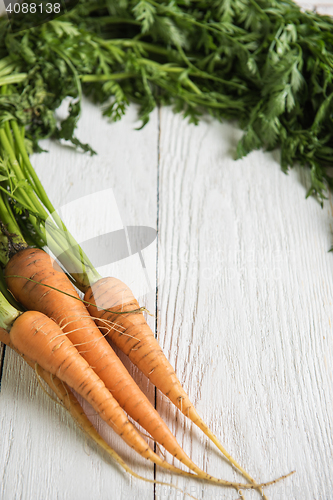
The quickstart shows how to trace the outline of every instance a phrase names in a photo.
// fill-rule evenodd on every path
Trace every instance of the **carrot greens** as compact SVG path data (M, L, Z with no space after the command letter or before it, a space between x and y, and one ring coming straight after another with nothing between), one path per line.
M282 167L285 172L296 162L311 167L311 186L307 195L314 194L322 203L327 189L333 182L328 170L333 152L333 82L333 21L330 17L303 11L290 0L236 0L232 2L224 0L176 0L172 2L148 0L96 0L81 0L75 8L64 16L30 30L11 34L7 20L0 20L0 85L13 83L11 93L0 97L0 119L5 122L10 115L27 128L27 138L38 151L38 140L50 136L70 142L86 151L94 152L89 146L81 143L74 134L80 112L83 93L104 105L104 114L112 120L120 120L130 101L138 103L143 126L148 121L150 112L159 104L171 103L176 111L182 111L191 122L197 123L202 113L207 112L219 119L236 119L245 132L235 152L239 158L258 148L272 149L280 146ZM57 119L56 109L65 98L70 98L68 116L62 120Z

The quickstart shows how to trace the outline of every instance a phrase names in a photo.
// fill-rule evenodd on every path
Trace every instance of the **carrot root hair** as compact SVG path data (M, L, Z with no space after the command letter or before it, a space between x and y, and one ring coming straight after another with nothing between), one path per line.
M86 415L83 409L75 396L66 384L55 376L45 370L36 363L35 364L24 356L14 347L6 330L0 328L0 341L12 349L35 371L38 382L42 389L55 403L60 405L67 410L82 432L86 435L101 449L127 473L137 479L150 483L169 487L179 491L193 499L198 500L197 498L173 484L143 477L131 469L126 463L104 440L96 430ZM56 397L49 393L43 385L41 381L42 379L56 396Z
M83 431L91 437L94 442L106 452L108 456L114 460L127 472L134 477L147 482L171 487L176 489L193 498L188 492L182 490L171 483L167 483L142 477L132 470L125 462L103 439L98 433L91 423L74 395L70 390L65 383L38 365L22 354L13 345L7 330L0 329L0 340L16 351L33 369L37 370L38 375L44 380L51 389L56 394L60 401ZM227 481L211 477L208 479L195 474L172 467L169 471L194 479L205 479L213 483L240 489L256 489L269 486L291 475L294 471L291 473L274 480L256 485Z
M198 414L181 385L172 367L166 358L152 331L147 324L143 314L123 314L127 311L139 310L139 305L130 289L126 285L116 278L102 278L91 286L84 296L85 302L94 306L88 305L88 310L91 315L99 318L94 320L104 333L106 325L110 324L109 337L114 344L131 359L131 360L172 403L187 417L200 428L222 453L232 466L238 470L262 495L263 500L268 500L261 487L237 462L226 450ZM106 311L115 311L122 314L117 316ZM125 328L123 332L119 333L120 327ZM114 327L116 322L118 332Z

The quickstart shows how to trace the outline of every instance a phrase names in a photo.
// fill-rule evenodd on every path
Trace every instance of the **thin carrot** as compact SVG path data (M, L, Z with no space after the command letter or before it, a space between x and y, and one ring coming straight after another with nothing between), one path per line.
M166 449L176 458L192 470L201 478L229 486L234 484L228 481L217 480L197 467L180 446L164 422L138 387L99 330L83 304L78 297L72 285L65 274L47 253L38 249L25 249L15 254L9 261L5 270L6 281L9 289L20 303L26 308L42 312L62 327L62 331L67 334L69 340L74 344L78 351L105 384L122 408L143 427ZM53 289L43 287L43 283L51 285ZM73 295L71 297L65 296L62 292Z
M183 388L173 368L167 359L141 312L124 314L118 314L128 311L139 310L140 306L129 288L117 278L101 278L89 288L84 297L88 310L92 316L97 318L96 323L103 332L107 331L109 338L119 349L127 355L130 359L171 402L187 417L194 423L207 435L223 454L243 475L249 481L255 484L254 479L235 461L200 417ZM262 498L267 499L264 493Z
M138 479L151 483L171 487L177 490L182 491L181 489L171 483L167 483L151 479L146 478L138 474L129 467L126 463L104 440L100 435L87 417L77 399L66 384L58 378L34 363L16 349L11 341L9 333L4 328L0 328L0 341L18 353L30 367L36 371L37 376L41 378L57 396L61 405L69 412L71 416L84 433L114 461L129 474ZM192 498L196 498L186 492L183 493Z

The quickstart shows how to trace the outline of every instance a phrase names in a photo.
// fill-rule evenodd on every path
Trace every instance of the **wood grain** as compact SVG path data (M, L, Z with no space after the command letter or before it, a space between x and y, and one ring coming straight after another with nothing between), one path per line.
M331 424L332 406L332 352L331 299L333 260L328 251L331 245L332 208L328 202L322 210L314 199L305 200L309 179L306 171L296 168L287 176L281 172L277 153L252 152L247 158L235 162L232 157L240 132L231 126L208 120L197 127L188 125L168 109L161 110L160 239L165 258L160 263L168 277L159 287L159 339L199 411L230 452L259 481L268 480L296 469L298 475L268 489L271 500L329 498L333 487L330 463L332 448ZM214 474L231 479L238 477L222 461L195 429L191 429L190 436L183 438L184 418L178 417L182 425L175 428L177 435L197 463ZM175 413L163 397L158 399L158 409L168 417ZM218 488L210 488L213 498L220 498ZM180 480L196 495L194 486ZM235 498L235 494L231 492L221 498ZM255 493L247 493L246 498L255 498Z

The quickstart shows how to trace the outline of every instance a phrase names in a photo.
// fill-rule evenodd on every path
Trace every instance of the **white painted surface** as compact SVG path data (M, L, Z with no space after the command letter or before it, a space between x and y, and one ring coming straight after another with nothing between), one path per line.
M132 480L115 466L104 460L103 455L87 444L85 436L75 428L62 408L56 406L41 390L31 369L25 366L18 356L7 349L1 388L0 403L1 452L0 457L0 500L78 500L108 500L115 497L119 500L153 498L153 487L145 483ZM100 110L86 101L78 132L81 139L91 144L99 155L93 156L84 155L50 141L44 144L49 153L34 156L33 163L56 209L83 196L108 188L113 190L124 225L145 225L156 227L156 209L157 177L156 168L158 161L157 149L158 135L157 111L152 114L150 123L139 133L135 129L138 125L136 107L131 107L123 120L114 126L102 119ZM153 467L147 467L144 461L132 454L118 438L99 422L98 424L106 438L137 472L153 479ZM106 229L108 218L101 220L86 206L86 213L76 218L74 210L72 223L76 228L76 234L80 235L82 220L90 215L101 233ZM128 361L121 357L137 381L153 402L154 390L143 377L130 367ZM154 313L155 309L155 293L141 299L141 303ZM149 318L150 323L154 328L154 318Z
M133 106L121 122L109 125L97 109L86 101L78 135L97 150L99 156L89 157L52 143L47 144L50 153L34 157L34 164L52 200L57 208L78 198L106 188L113 188L123 225L158 225L160 241L156 280L160 275L158 297L158 338L198 410L232 455L259 481L266 481L295 469L298 474L266 490L270 500L328 500L332 498L332 406L333 396L332 373L333 342L331 321L333 278L333 256L327 252L332 244L332 200L326 201L323 211L314 199L304 200L309 178L305 172L296 168L286 177L280 170L277 153L252 152L247 158L234 162L233 155L240 132L228 124L220 124L208 119L195 128L166 108L152 114L150 123L141 132L135 131L136 110ZM76 429L64 411L50 400L39 387L32 371L7 349L0 398L0 500L128 500L164 500L178 498L175 491L142 483L131 479L105 460L101 453L87 443L81 431ZM201 466L219 477L240 479L201 434L158 394L157 407L189 454ZM237 492L173 477L173 482L199 498L217 500L237 499ZM138 472L152 478L154 469L145 467L103 424L97 423L104 436ZM138 372L128 367L153 402L154 390ZM140 302L155 312L155 293L141 297ZM82 217L72 221L81 232ZM108 224L98 219L98 228L102 232ZM170 476L157 472L157 478L170 481ZM258 494L250 492L244 498L259 498ZM130 269L137 270L137 263L132 260Z

